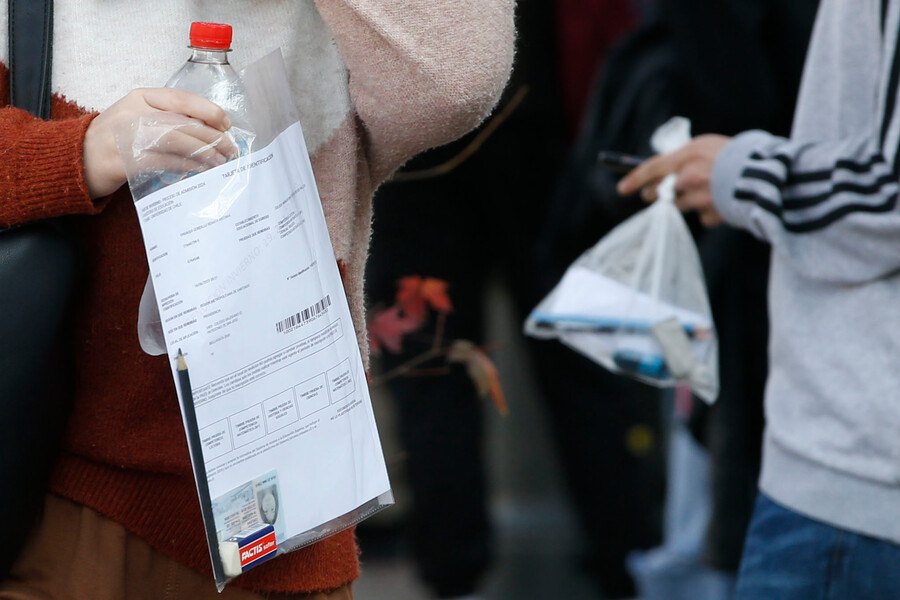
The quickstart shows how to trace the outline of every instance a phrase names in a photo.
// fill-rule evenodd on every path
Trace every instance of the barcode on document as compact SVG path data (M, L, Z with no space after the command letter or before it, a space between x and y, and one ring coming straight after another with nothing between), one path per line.
M324 298L315 304L275 324L276 329L278 333L286 332L300 325L326 311L331 304L330 295L326 295Z

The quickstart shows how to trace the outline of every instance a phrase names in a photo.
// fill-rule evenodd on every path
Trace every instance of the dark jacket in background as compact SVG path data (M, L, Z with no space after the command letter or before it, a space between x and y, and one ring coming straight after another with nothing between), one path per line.
M575 142L564 167L534 252L538 279L544 295L552 289L568 265L618 223L645 206L636 198L619 198L614 189L619 176L597 165L597 151L610 150L646 155L651 152L648 139L653 130L674 114L690 118L694 135L713 132L730 135L749 129L762 129L782 135L788 135L804 59L818 0L666 0L617 46L595 76L594 87ZM693 215L686 215L698 242L719 337L721 394L716 405L708 410L698 400L692 429L709 450L712 463L713 513L708 535L707 558L711 566L730 571L737 569L757 487L763 424L762 400L767 372L767 288L769 248L746 233L726 226L704 231Z
M668 31L673 54L673 111L692 119L693 134L716 133L731 135L750 129L762 129L786 137L789 133L803 64L818 0L735 0L712 2L705 0L667 0L659 4L660 16ZM707 538L707 559L711 566L726 570L737 570L757 488L763 425L762 402L767 371L767 285L770 248L744 231L724 226L698 233L698 241L720 343L720 370L721 388L719 400L701 420L698 436L710 452L712 470L713 512Z

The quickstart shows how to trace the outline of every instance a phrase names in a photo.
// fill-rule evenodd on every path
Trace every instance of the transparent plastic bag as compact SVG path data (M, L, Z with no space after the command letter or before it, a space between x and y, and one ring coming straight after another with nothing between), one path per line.
M124 134L131 149L123 154L129 176L129 184L133 197L136 201L154 192L179 182L190 176L204 172L213 166L196 157L215 148L218 144L212 143L202 147L187 157L181 157L166 153L166 149L173 137L180 135L192 136L192 132L203 127L199 122L176 114L162 113L158 117L142 119L134 125L134 129ZM152 277L148 274L139 307L137 329L140 346L145 353L155 356L167 353ZM256 135L247 129L234 126L225 134L241 150L237 164L241 164L257 145L255 141ZM216 209L221 211L228 210L224 205Z
M247 94L247 120L252 130L252 151L224 164L210 167L192 157L179 157L166 151L172 135L189 135L202 125L190 119L165 113L141 119L116 135L141 227L152 279L142 299L146 315L156 316L143 322L142 341L172 358L172 372L180 402L216 584L220 592L232 578L266 560L342 531L393 503L356 335L281 55L277 50L240 72ZM188 175L161 187L160 175L180 172Z
M659 387L669 387L679 383L689 384L696 394L708 402L715 401L719 389L717 340L702 269L695 243L681 214L674 204L674 176L669 176L659 185L657 201L617 226L571 265L560 282L531 313L524 324L525 333L537 338L557 339L610 370ZM676 136L685 139L683 130ZM669 134L675 124L669 123Z
M187 90L203 96L224 109L230 118L232 126L225 134L238 149L241 156L249 155L254 149L255 135L248 120L247 94L240 76L225 59L222 63L213 63L206 59L196 62L190 60L170 78L165 87ZM142 122L133 145L142 151L131 154L134 161L130 170L134 179L132 187L135 198L140 198L156 190L178 182L193 174L207 170L208 166L189 157L162 161L158 153L149 152L153 149L163 149L175 134L188 134L199 124L166 116L157 122L146 120ZM143 351L154 356L165 354L165 343L152 278L149 274L140 301L137 327L139 342ZM215 143L198 150L197 154L213 148Z

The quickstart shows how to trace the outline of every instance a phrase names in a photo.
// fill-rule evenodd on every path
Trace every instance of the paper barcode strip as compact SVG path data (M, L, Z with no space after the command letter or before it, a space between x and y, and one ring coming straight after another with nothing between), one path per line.
M330 295L326 295L324 298L315 304L275 324L276 329L278 333L286 332L326 311L331 304Z

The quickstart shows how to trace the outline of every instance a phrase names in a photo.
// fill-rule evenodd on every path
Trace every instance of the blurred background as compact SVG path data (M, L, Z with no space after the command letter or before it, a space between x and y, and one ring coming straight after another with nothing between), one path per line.
M431 598L729 600L756 489L766 366L768 247L726 225L706 232L687 214L702 262L719 340L721 393L713 409L692 397L689 390L661 390L612 374L557 342L524 337L522 321L580 254L644 204L614 193L619 175L597 163L600 149L648 156L650 133L675 114L692 120L692 134L715 132L730 135L755 127L787 135L817 0L666 0L517 0L518 49L512 80L492 117L465 138L417 156L376 193L372 247L366 282L373 355L370 387L397 504L358 526L364 573L354 588L356 597L368 600L427 600Z
M494 536L494 562L479 590L485 599L597 599L597 590L581 566L585 543L557 461L551 433L547 427L530 357L521 340L521 326L507 290L497 282L492 282L486 294L486 316L490 324L485 339L509 342L494 355L510 408L509 416L502 418L488 401L483 403L482 412L485 419L485 462L490 500L488 508ZM397 504L373 517L359 527L362 550L362 576L354 585L355 597L370 600L422 600L435 597L418 573L409 538L404 531L412 498L404 468L404 453L396 431L396 415L391 398L382 390L373 390L373 402Z

